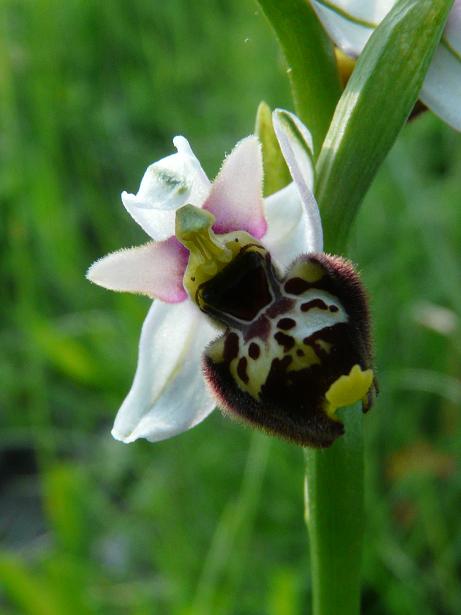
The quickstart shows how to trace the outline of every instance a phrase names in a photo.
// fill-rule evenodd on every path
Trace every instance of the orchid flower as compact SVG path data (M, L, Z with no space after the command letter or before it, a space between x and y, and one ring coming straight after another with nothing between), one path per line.
M421 101L443 120L457 130L461 129L461 0L455 0L448 19L442 39L434 55L420 94ZM351 57L358 57L375 28L395 4L397 0L310 0L325 28L337 47Z
M122 192L123 206L151 238L145 245L112 253L93 264L87 274L91 281L108 289L145 294L155 300L142 327L137 370L132 386L117 415L112 435L125 443L141 438L156 442L190 429L208 416L218 403L223 409L270 432L306 445L326 446L342 433L342 425L334 415L336 408L361 400L369 406L373 377L369 347L366 304L357 276L348 261L323 254L322 229L318 208L313 193L312 139L309 132L295 115L279 109L273 115L275 133L294 181L266 199L262 198L263 166L261 147L256 136L249 136L238 143L224 162L216 180L211 184L185 138L177 136L173 142L178 152L148 166L136 195Z

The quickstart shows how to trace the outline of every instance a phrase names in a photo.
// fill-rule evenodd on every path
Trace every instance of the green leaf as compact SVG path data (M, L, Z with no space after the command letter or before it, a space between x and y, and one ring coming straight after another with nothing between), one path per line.
M53 587L50 587L44 579L34 575L32 575L30 571L20 559L14 556L4 553L0 555L0 585L10 599L20 610L25 615L62 615L61 605Z
M55 367L74 380L83 384L99 384L101 376L101 368L94 356L77 337L63 330L53 321L36 321L31 328L32 340L45 358Z
M86 555L91 534L88 514L87 495L92 491L85 475L77 465L66 464L62 463L51 466L44 477L43 484L44 508L58 544L66 554L85 557Z
M320 154L317 166L317 197L321 209L324 228L326 249L339 253L344 250L350 228L358 208L379 167L395 140L416 102L433 54L441 36L453 0L401 0L390 12L371 36L340 99Z
M295 615L301 612L299 596L299 579L296 571L286 567L276 567L272 571L268 588L267 611L268 615Z
M272 113L270 108L263 100L258 107L256 119L255 132L259 139L262 145L263 162L264 170L264 196L268 196L287 186L291 181L291 176L283 156L277 139L274 130L272 120Z
M319 22L313 10L306 0L257 0L273 28L284 53L287 65L296 112L306 125L312 134L314 142L314 153L318 155L333 114L335 106L341 92L338 73L332 45Z

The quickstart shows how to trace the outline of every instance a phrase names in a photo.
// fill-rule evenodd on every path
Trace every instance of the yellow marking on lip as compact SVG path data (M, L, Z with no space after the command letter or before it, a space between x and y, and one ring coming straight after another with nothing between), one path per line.
M373 372L371 369L363 370L357 363L352 368L349 374L340 376L329 388L325 395L326 402L325 411L329 418L336 420L334 415L338 408L351 405L364 399L368 392L373 382Z
M294 266L290 271L289 275L289 279L299 277L306 281L306 282L314 284L324 277L326 273L324 268L318 263L309 262L301 261Z
M290 350L289 355L292 356L292 363L288 366L287 371L298 371L303 369L310 368L316 364L321 364L321 361L314 349L310 346L307 346L302 343L296 344L294 348ZM300 357L297 353L297 350L301 350L303 354Z

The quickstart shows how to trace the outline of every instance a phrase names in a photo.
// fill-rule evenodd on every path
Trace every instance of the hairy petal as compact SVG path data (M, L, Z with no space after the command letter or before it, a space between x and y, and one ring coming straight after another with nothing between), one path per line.
M265 212L268 229L263 241L275 262L284 268L291 264L294 259L300 255L318 251L316 247L317 241L313 234L310 220L296 184L293 182L288 186L267 198L265 202Z
M141 246L129 249L124 249L110 254L95 262L88 271L87 277L91 282L110 290L143 294L153 298L157 298L168 303L175 303L183 301L188 297L183 285L183 278L188 259L188 252L174 237L162 242L150 242Z
M162 240L166 239L174 234L175 210L187 203L201 206L210 191L210 183L199 162L193 153L185 137L177 136L173 141L177 149L177 153L164 158L148 167L143 177L138 191L136 195L123 192L121 196L124 206L136 222L155 240Z
M201 369L201 356L206 346L217 333L200 312L187 301L173 306L158 302L154 302L144 323L141 335L137 370L132 387L118 412L112 432L113 437L127 443L142 437L154 442L162 440L186 431L199 423L209 415L214 408L215 404L207 390Z
M239 142L224 162L222 168L213 184L209 195L203 207L212 213L217 218L213 228L216 233L225 233L233 231L242 230L249 232L252 236L258 239L266 233L266 222L264 217L262 192L263 176L262 156L260 143L255 136L250 136Z
M312 191L313 187L314 174L312 150L312 139L310 133L304 125L294 114L279 109L274 111L273 118L274 129L282 151L304 207L302 218L307 239L309 251L321 252L323 248L323 237L322 226L318 206ZM287 224L292 223L287 219Z

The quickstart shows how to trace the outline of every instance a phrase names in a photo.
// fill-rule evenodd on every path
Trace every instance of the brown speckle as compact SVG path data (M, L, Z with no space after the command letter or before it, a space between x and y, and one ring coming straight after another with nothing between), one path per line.
M312 300L302 304L301 307L301 311L306 312L312 309L316 308L324 310L327 310L328 308L327 304L322 300L320 299L314 299Z
M294 346L295 342L294 338L286 334L281 332L277 332L274 336L274 338L277 342L279 345L283 346L285 352L289 351L293 346Z
M249 347L249 356L254 360L258 359L260 355L260 349L257 343L252 342Z
M283 318L277 322L277 327L283 330L287 330L291 329L296 326L296 322L294 319L290 318Z
M299 295L303 293L311 287L310 283L299 277L295 277L290 279L285 283L284 288L287 293L295 295Z
M239 348L239 339L238 335L234 332L230 332L226 337L224 344L224 357L225 362L229 363L238 356Z
M246 357L242 357L239 361L237 367L237 373L240 379L246 384L248 383L249 379L247 372L247 361Z

